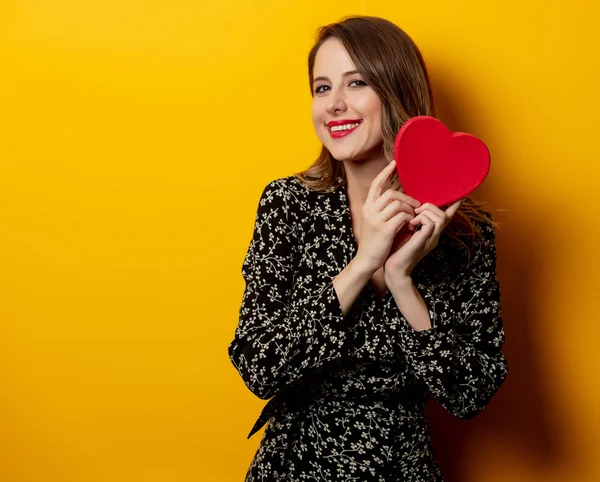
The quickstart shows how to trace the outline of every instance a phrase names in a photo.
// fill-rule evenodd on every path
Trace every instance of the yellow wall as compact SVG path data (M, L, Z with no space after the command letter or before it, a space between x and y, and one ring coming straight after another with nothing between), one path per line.
M227 358L243 288L241 265L251 233L258 198L266 182L308 166L319 148L311 127L306 58L316 27L353 13L385 16L405 29L422 49L430 69L442 118L451 128L480 135L492 152L492 173L477 195L506 210L498 243L510 376L487 412L468 424L454 422L433 409L432 418L440 459L452 481L600 481L597 459L600 448L599 322L597 312L599 254L595 247L599 231L597 129L600 36L592 1L402 2L387 0L303 1L145 2L138 0L68 1L4 0L0 5L0 435L0 480L7 482L241 481L262 433L245 438L264 403L248 392Z

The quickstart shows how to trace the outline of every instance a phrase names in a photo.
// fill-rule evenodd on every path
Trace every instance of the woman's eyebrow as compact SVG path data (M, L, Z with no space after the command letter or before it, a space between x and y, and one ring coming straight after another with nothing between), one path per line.
M352 70L354 71L348 71L343 73L342 76L345 77L356 74L357 74L361 73L357 70ZM329 81L329 78L324 76L319 76L314 79L313 82L322 81Z

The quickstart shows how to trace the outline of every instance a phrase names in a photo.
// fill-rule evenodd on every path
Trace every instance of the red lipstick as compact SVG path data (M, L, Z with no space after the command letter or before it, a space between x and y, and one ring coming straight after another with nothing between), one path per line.
M348 135L356 130L363 121L359 119L342 119L340 120L333 120L327 123L328 131L331 137L335 139L347 136ZM353 124L356 126L350 129L338 130L332 131L331 128L334 127L349 124Z

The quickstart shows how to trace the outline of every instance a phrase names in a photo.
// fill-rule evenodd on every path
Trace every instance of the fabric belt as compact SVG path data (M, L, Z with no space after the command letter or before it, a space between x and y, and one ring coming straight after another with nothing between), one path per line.
M248 439L263 427L271 417L279 412L284 408L291 409L301 409L308 406L311 400L314 400L314 395L308 387L304 386L288 389L279 392L267 402L247 437ZM386 391L371 393L364 393L360 396L356 396L356 400L362 399L366 401L383 401L390 402L397 405L409 406L418 410L419 405L425 401L422 397L422 392L404 388L403 390L397 391Z
M285 407L290 408L300 408L307 406L312 397L308 395L307 387L300 387L300 388L284 390L278 393L268 401L246 439L248 439L255 433L261 429L271 417L277 413Z
M255 433L261 429L266 423L278 410L282 405L277 398L279 397L276 395L266 404L261 413L250 432L246 439L248 439Z

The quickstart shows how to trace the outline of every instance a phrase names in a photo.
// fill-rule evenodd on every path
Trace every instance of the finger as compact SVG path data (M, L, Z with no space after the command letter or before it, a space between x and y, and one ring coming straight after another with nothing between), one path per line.
M419 251L421 249L426 246L427 242L431 237L434 231L434 224L433 223L429 224L424 224L420 230L415 232L407 243L409 245L415 250Z
M411 214L404 212L400 212L391 218L386 224L387 227L388 225L390 230L395 236L398 232L403 226L413 218Z
M420 206L420 202L404 193L394 189L388 189L374 202L374 206L377 211L381 211L391 202L395 200L399 200L408 204L414 208Z
M438 219L443 223L442 228L449 224L456 211L462 202L462 199L453 204L448 208L444 211L439 208L433 204L429 203L423 204L420 209L415 209L415 213L418 214L425 212L428 212L434 219Z
M424 231L423 236L426 236L426 245L428 250L432 249L437 243L442 231L446 225L443 220L433 216L430 212L426 211L418 215L423 217L422 223L423 225L419 232Z
M427 214L428 213L421 213L421 214L417 216L409 222L417 227L421 226L419 230L422 230L424 226L431 226L435 227L435 223L433 219L430 218Z
M459 208L463 201L463 199L460 200L454 203L446 209L445 213L448 218L449 219L453 219L452 218Z
M392 218L392 217L400 212L405 212L409 214L414 217L414 212L413 208L404 202L398 200L394 200L384 208L381 212L379 216L382 221L386 222Z
M394 170L396 165L395 161L391 161L372 181L368 193L366 202L373 202L380 197L382 189L386 181L391 174Z
M437 215L441 217L443 217L445 212L435 205L431 203L425 203L416 209L415 208L415 213L419 214L425 210L428 210Z
M416 226L419 224L428 224L432 223L436 225L439 224L443 226L444 222L442 218L428 211L424 211L419 214L413 219L409 222Z

